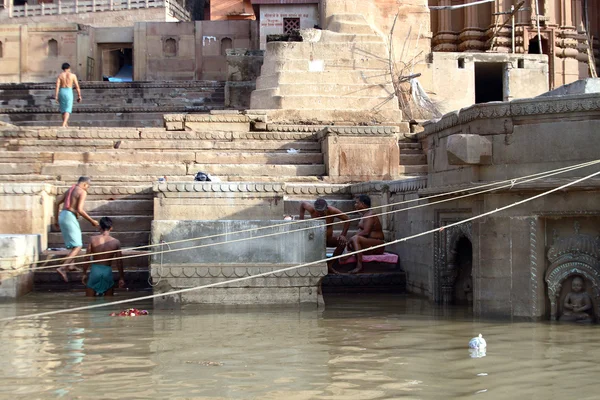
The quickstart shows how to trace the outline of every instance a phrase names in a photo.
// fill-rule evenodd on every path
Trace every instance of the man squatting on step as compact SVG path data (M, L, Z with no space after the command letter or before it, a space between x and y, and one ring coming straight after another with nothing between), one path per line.
M120 241L110 235L112 228L112 220L108 217L103 217L100 221L100 235L91 237L86 251L88 264L84 264L83 268L84 274L82 281L86 288L86 296L91 297L98 295L112 296L114 293L114 283L111 263L115 261L119 272L119 280L118 284L119 288L125 287L121 247ZM88 277L87 271L89 263L91 266L91 271ZM112 258L119 258L115 260L109 260Z
M78 102L82 101L81 91L78 82L77 76L70 71L70 65L67 63L63 63L62 68L63 72L59 74L56 83L56 87L55 98L58 102L63 119L62 127L64 128L68 127L68 123L69 117L72 112L73 102L73 85L78 92Z
M78 269L70 265L81 250L83 245L82 234L81 228L77 219L79 215L86 219L95 227L100 224L85 212L84 207L88 189L90 185L90 177L80 177L76 185L73 185L68 191L57 197L54 207L54 225L56 229L60 229L65 243L65 247L70 250L62 266L56 270L61 275L65 282L68 282L67 271L77 271ZM62 211L58 214L59 206L64 203Z
M329 206L326 200L322 198L318 198L314 203L314 206L307 202L301 202L299 212L299 219L304 220L305 211L309 213L312 218L320 218L325 217L326 229L326 247L336 247L335 253L341 254L347 244L347 240L346 236L350 226L349 217L340 210L332 206ZM334 236L333 231L333 222L336 217L342 221L345 221L343 226L342 233L338 236ZM333 268L330 263L327 264L331 273L337 273Z
M385 243L382 225L374 210L363 211L371 208L371 200L369 196L362 194L355 199L355 208L362 216L359 222L359 231L348 240L347 251L358 251L371 248L371 247ZM356 266L350 273L352 274L361 272L363 268L363 255L379 255L384 253L385 247L381 247L371 250L367 250L356 254L357 261ZM342 253L341 251L333 254L335 256Z

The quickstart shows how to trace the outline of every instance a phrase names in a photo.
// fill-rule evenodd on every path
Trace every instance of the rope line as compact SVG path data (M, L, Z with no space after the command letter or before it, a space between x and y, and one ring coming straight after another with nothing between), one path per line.
M596 160L556 169L523 176L518 178L513 178L505 180L457 190L414 199L404 200L399 202L363 209L366 211L395 206L437 198L493 186L501 185L508 182L512 183L513 185L518 184L517 180L526 180L535 177L543 178L575 169L583 168L600 163L600 159ZM231 232L178 240L164 243L169 244L173 244L219 237L231 234L243 233L252 231L268 229L285 225L290 225L303 223L307 220L295 220L287 222L261 227ZM32 265L46 263L50 261L55 262L88 257L85 253L74 257L67 257L55 258L51 260L38 260L30 264ZM163 243L156 243L129 248L126 250L131 251L156 247L161 246ZM350 211L346 213L343 212L322 217L312 218L309 220L320 220L332 217L333 218L342 215L356 213L356 211ZM98 255L112 253L112 251L100 252L94 254ZM139 257L147 255L148 253L132 256ZM336 225L345 221L337 221Z
M106 303L97 304L45 312L1 318L0 321L10 321L21 319L35 318L65 313L92 309L130 303L138 301L153 299L159 297L184 293L243 281L271 275L322 263L340 258L358 254L365 251L383 247L393 244L404 242L458 225L476 220L534 200L555 192L559 191L600 174L600 171L594 173L533 196L481 214L452 223L440 228L436 228L389 242L358 251L354 251L341 255L310 262L254 275L194 287L175 290L163 293L144 296L131 299L127 299Z
M158 245L167 245L170 250L163 250L141 254L126 255L119 257L108 258L101 261L110 261L149 256L160 254L168 253L214 246L219 245L269 237L296 232L315 229L313 225L283 232L274 232L266 234L230 240L214 243L209 243L180 248L171 249L168 243L181 243L191 241L189 239L167 242L161 241ZM546 173L546 175L517 182L511 182L505 185L492 188L436 201L400 209L387 211L372 215L371 217L379 216L421 208L482 194L509 187L512 188L516 185L531 182L536 180L582 168L599 163L599 160L582 165L563 168L563 171ZM261 230L268 227L261 227L253 229L251 228L243 230L207 236L196 240L255 231ZM362 216L344 221L336 221L323 225L327 226L360 220ZM56 268L57 264L52 266L32 267L26 270L29 272L38 270ZM69 264L73 266L88 264L90 261L81 261ZM269 226L269 228L287 226L288 222ZM370 208L364 210L370 210L383 207L393 207L394 203L383 206ZM114 253L110 251L102 253L93 253L98 254ZM20 270L16 275L22 273ZM307 220L316 220L316 218Z

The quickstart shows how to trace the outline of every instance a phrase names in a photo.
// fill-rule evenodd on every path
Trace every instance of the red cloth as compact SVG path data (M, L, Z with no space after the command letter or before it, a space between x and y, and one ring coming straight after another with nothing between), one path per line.
M379 255L363 255L363 263L375 262L395 264L398 262L398 255L396 254L384 252L386 253ZM342 264L347 264L356 263L356 257L353 255L346 259L342 259L344 258L339 259L339 264L344 265Z

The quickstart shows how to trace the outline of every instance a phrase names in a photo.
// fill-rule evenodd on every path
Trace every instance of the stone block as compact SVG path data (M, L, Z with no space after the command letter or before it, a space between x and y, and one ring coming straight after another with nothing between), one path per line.
M234 305L249 304L293 304L308 303L316 306L319 302L318 289L319 280L328 272L324 260L325 254L325 228L322 221L307 221L303 229L278 221L235 220L219 221L178 221L154 220L152 227L152 243L169 242L197 238L188 242L171 244L170 248L175 251L153 257L151 262L152 276L161 278L169 289L185 288L224 282L223 285L183 293L180 297L181 303L201 303ZM313 264L293 269L296 265L315 262ZM249 278L258 274L268 274L264 277ZM230 284L225 281L247 278Z
M447 137L447 155L449 164L454 165L467 165L490 164L492 160L492 142L489 140L479 135L461 134L457 134Z
M0 270L3 274L0 289L0 298L9 298L14 299L29 293L33 288L33 273L28 270L32 263L38 260L41 249L41 239L39 235L28 235L0 234Z
M348 181L381 180L391 180L399 175L399 150L395 134L371 132L366 128L357 127L349 129L346 134L339 130L329 128L323 141L323 149L328 177L337 177Z

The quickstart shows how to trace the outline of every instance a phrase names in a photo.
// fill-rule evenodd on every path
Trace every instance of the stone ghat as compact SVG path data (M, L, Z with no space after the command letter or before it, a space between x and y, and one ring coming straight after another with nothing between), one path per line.
M135 82L125 83L103 82L81 82L83 102L74 104L73 111L70 121L71 125L82 126L92 126L159 127L163 125L163 114L171 112L206 112L211 110L224 108L224 83L215 81L170 81L158 83L152 82ZM55 84L30 83L28 84L0 84L0 120L21 126L35 126L48 125L60 126L61 120L57 104L54 99Z
M320 281L327 273L326 262L316 262L325 258L325 228L321 221L306 221L313 229L294 232L294 228L284 225L275 231L281 233L276 236L214 246L208 251L202 248L164 254L152 257L151 272L154 282L159 284L155 287L155 293L161 293L251 276L301 264L315 262L311 265L266 276L175 295L167 295L155 298L155 303L162 305L173 305L191 303L237 305L306 305L317 307L325 305L319 290ZM152 230L152 243L179 240L208 235L256 229L278 223L270 220L222 221L174 221L154 220ZM207 239L203 243L215 244L222 241L256 236L250 231L230 237ZM190 246L185 243L171 245L173 249Z

